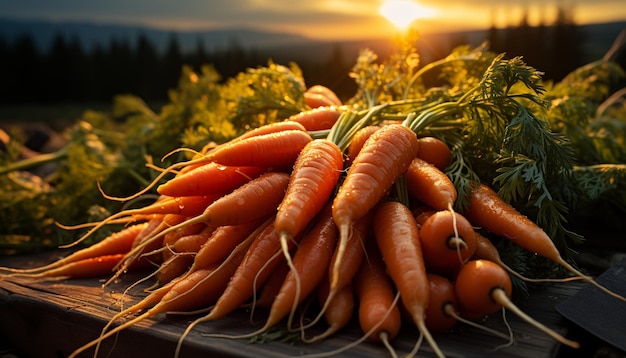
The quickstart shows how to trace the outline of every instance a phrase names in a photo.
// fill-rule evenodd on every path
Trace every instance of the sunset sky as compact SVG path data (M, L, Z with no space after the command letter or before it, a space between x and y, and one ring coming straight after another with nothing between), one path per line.
M305 1L283 0L118 0L96 1L74 0L29 0L11 1L3 0L0 17L36 19L63 21L67 20L139 25L175 30L202 30L225 27L245 27L265 30L295 33L318 39L359 39L386 36L397 30L390 22L378 13L383 0L325 0ZM626 20L626 8L622 0L414 0L422 6L429 8L428 17L419 19L414 23L421 32L445 32L454 30L484 28L494 24L499 27L518 23L525 8L531 25L541 22L549 24L554 21L557 4L567 4L573 10L574 20L577 24L593 23L620 20Z

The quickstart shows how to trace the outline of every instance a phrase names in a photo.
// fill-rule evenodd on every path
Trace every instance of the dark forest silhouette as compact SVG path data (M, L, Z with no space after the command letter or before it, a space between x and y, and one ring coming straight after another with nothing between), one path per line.
M0 33L0 77L2 81L0 88L0 104L78 102L108 101L117 94L128 93L136 95L147 101L166 101L168 89L176 87L183 64L198 70L204 64L212 64L225 80L248 68L266 65L269 58L256 50L244 49L235 42L230 47L218 52L208 52L199 40L194 51L183 52L175 35L172 35L164 52L159 52L146 36L139 35L135 46L131 46L128 39L111 39L108 46L99 45L87 53L76 38L68 39L60 34L56 35L48 51L39 51L30 35L25 33L10 44ZM488 31L485 39L495 53L505 52L511 56L523 56L526 62L545 73L548 79L560 80L566 73L583 64L581 53L581 35L571 13L566 9L559 9L559 15L553 25L530 26L524 16L518 25L500 29L493 27ZM348 83L348 73L355 59L346 55L340 45L335 45L327 58L310 58L296 61L310 84L317 83L326 85L334 89L345 98L350 96L353 89ZM462 34L435 52L445 57L455 45L465 44L465 40Z

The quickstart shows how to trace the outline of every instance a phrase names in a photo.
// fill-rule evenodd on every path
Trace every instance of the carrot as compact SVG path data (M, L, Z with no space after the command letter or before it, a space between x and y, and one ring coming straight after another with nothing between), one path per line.
M209 226L205 226L205 228L197 234L187 235L180 238L175 242L173 243L172 248L174 252L179 253L197 253L212 235L216 228Z
M193 261L193 256L186 254L175 254L167 259L161 264L156 272L156 278L159 284L163 285L168 283L188 271L190 266Z
M193 271L200 269L219 263L239 244L255 232L259 227L261 220L256 220L252 222L235 225L226 225L216 228L211 235L200 248L194 258L192 267L189 271Z
M448 331L458 323L458 314L454 314L458 309L458 301L454 287L450 280L438 274L428 273L427 276L429 281L430 291L429 305L426 309L426 315L425 322L427 327L433 332L444 332Z
M190 311L213 303L219 296L242 259L249 244L249 241L233 252L229 258L219 266L196 271L179 280L173 281L173 284L161 298L158 303L151 307L144 313L124 323L105 333L101 334L99 338L95 339L80 347L70 354L68 358L73 358L89 348L97 345L104 340L133 325L141 321L155 316L159 314L169 312Z
M347 243L345 249L344 257L342 261L338 263L337 269L340 274L335 282L330 283L330 274L328 275L329 289L327 295L328 299L323 304L316 318L305 326L301 327L303 330L316 324L322 316L326 315L325 311L331 307L334 303L334 298L345 286L350 284L359 269L365 255L364 244L371 230L371 216L370 213L357 221L354 226L352 232L352 238ZM330 262L330 267L334 267L336 261L338 256L338 251L336 247Z
M358 318L361 329L371 341L380 342L384 340L393 340L399 332L401 327L401 315L398 306L394 304L394 289L391 281L386 272L386 268L378 250L372 244L367 247L367 260L363 260L357 273L354 279L354 287L359 307Z
M181 197L170 197L162 196L154 203L145 207L120 211L99 222L77 240L69 244L61 246L61 248L67 248L75 245L83 241L92 234L115 219L123 217L136 216L175 214L185 216L194 216L200 214L211 203L224 194L222 193L213 193L208 195Z
M468 199L468 206L464 212L466 218L475 225L479 226L494 234L505 238L514 242L521 247L531 252L544 257L560 265L575 275L588 282L607 294L613 297L626 302L626 298L609 290L575 268L563 259L550 237L546 234L544 230L505 201L492 189L486 185L482 184L473 188Z
M561 343L574 348L580 348L580 343L564 338L559 334L528 316L524 312L511 302L510 298L512 293L512 284L509 275L502 267L495 263L487 260L473 260L464 265L457 275L455 283L455 289L460 305L466 309L472 312L488 314L495 312L504 307L513 312L526 321L549 335Z
M330 206L326 207L315 220L315 225L303 237L296 251L292 260L288 260L290 269L272 303L269 314L263 327L256 331L245 335L230 337L224 336L230 338L242 338L251 337L266 331L288 316L287 325L290 329L296 307L317 288L327 274L327 268L336 244L338 232L330 213Z
M325 279L318 288L318 300L321 304L325 304L331 302L326 310L324 310L324 317L328 327L325 331L309 339L303 336L302 340L307 343L313 343L324 339L336 333L345 327L351 321L355 307L355 299L352 286L349 284L343 287L332 297L329 296L330 288L328 280Z
M223 165L230 166L284 167L293 165L300 152L304 146L313 139L305 132L298 130L286 130L281 132L266 134L244 139L225 144L206 154L201 160L216 162Z
M253 166L242 167L236 166L226 166L212 162L196 168L174 178L161 185L157 188L157 192L162 195L166 195L172 197L177 197L207 195L214 193L228 193L252 179L257 177L267 170L266 168Z
M214 146L210 144L203 148L202 153L187 161L180 162L173 164L166 168L162 169L160 173L143 189L130 196L124 197L116 197L103 193L104 197L111 200L124 201L130 200L139 196L145 193L161 181L167 175L180 169L181 174L213 161L211 158L207 157L208 153L221 149L226 146L231 146L236 142L254 137L287 131L297 131L306 132L306 130L301 124L291 121L280 121L271 123L248 131L240 136L222 144ZM169 155L179 150L173 150ZM256 166L259 164L253 164L249 166Z
M370 125L362 128L357 131L352 138L348 146L346 154L346 166L350 166L362 148L366 140L376 131L381 127L377 125Z
M318 102L329 103L326 105L333 105L338 106L342 104L342 102L335 93L335 92L325 86L321 85L313 85L306 90L304 94L305 102L309 107L314 108ZM323 97L323 101L311 101L311 99L316 99L320 97Z
M172 252L172 249L176 243L185 237L196 235L206 229L208 227L203 223L195 223L197 224L184 226L165 235L163 238L162 244L163 260L167 260L168 259L177 252L181 252L174 249Z
M281 247L279 237L275 232L274 225L270 224L256 237L246 254L241 264L237 269L226 288L211 310L209 314L198 320L197 322L212 320L222 318L243 304L252 297L253 293L257 290L257 285L263 285L270 276L283 257L279 255Z
M326 139L317 139L310 142L303 148L294 165L283 201L279 204L275 222L275 229L280 236L287 240L301 233L309 223L320 211L328 201L335 188L343 166L343 159L341 151L337 145Z
M110 274L115 266L124 256L124 254L118 253L119 254L114 254L92 257L70 262L62 266L36 273L24 275L27 277L33 279L55 277L82 278L92 278ZM12 277L21 277L21 274L13 274Z
M125 228L118 232L115 232L99 242L74 252L64 258L55 261L47 265L35 268L27 269L5 268L0 268L1 271L23 274L28 274L39 273L66 265L73 262L97 257L107 255L123 253L127 252L131 248L134 241L139 233L146 228L147 223L140 223Z
M451 210L457 198L457 192L452 182L447 175L433 165L419 158L414 158L411 163L406 173L406 180L408 192L411 197L432 208L438 210Z
M433 165L440 170L444 170L451 162L451 150L447 144L440 139L435 137L419 137L420 146L420 150L418 154L419 158Z
M207 206L203 213L199 215L172 226L154 235L150 235L150 240L156 240L171 232L188 225L193 225L199 223L204 223L209 226L214 226L233 225L257 222L266 218L274 214L278 205L282 200L289 180L289 175L285 173L271 172L263 175L243 185L235 190L231 193L224 196Z
M477 243L476 234L470 222L460 214L446 210L437 212L429 216L423 223L420 228L420 240L426 266L429 272L437 273L445 275L454 271L467 262L474 253L476 249Z
M338 268L343 258L346 244L350 237L350 233L353 223L366 215L384 196L396 180L406 171L419 149L419 145L415 133L405 126L392 124L381 128L370 136L357 156L351 166L333 201L332 215L340 232L337 257L334 265L331 269L331 287L338 279Z
M317 131L330 129L337 121L343 111L341 107L333 106L321 106L295 114L289 117L288 120L300 123L305 127L307 131Z
M437 356L444 357L443 353L438 346L425 325L425 311L428 306L430 294L425 264L423 258L417 224L410 210L403 204L393 201L389 201L378 206L374 214L374 234L377 244L387 268L388 273L396 286L403 304L409 313L413 322L426 339Z
M261 288L257 299L256 292L253 293L251 308L251 321L256 307L266 308L269 309L272 304L274 299L278 293L290 268L285 260L281 260L265 283Z

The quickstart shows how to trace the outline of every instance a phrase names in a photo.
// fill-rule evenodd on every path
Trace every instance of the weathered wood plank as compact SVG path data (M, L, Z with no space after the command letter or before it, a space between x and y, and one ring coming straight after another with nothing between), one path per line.
M8 339L23 357L64 357L78 347L96 337L109 319L120 310L120 302L125 307L137 301L145 294L142 290L152 285L154 281L147 281L135 287L124 295L124 290L143 275L135 273L126 275L103 290L100 280L58 280L38 281L19 279L0 281L0 335ZM225 319L198 325L184 341L181 358L215 354L222 357L298 356L329 351L342 347L358 339L360 333L356 323L324 342L310 345L273 342L251 344L244 340L234 340L208 337L203 335L215 333L234 335L249 333L260 327L263 316L260 310L255 317L260 325L252 325L249 320L249 312L242 309ZM515 345L494 350L507 341L461 323L452 333L434 335L447 357L555 357L561 345L509 312L506 316L515 337ZM188 324L198 316L159 315L153 319L148 319L118 334L116 339L107 339L101 348L102 356L115 357L173 357L177 341ZM578 291L579 283L553 285L533 291L529 301L521 306L529 315L564 335L567 330L566 322L554 309L557 304ZM364 343L341 354L346 357L374 357L389 356L385 348L369 343ZM405 353L411 350L418 336L416 329L406 327L393 345L398 352ZM45 255L36 259L29 257L0 259L0 265L17 267L34 266L48 261ZM508 332L502 316L497 314L484 321L485 325L502 332ZM418 355L424 357L434 356L427 343L423 343ZM90 357L94 351L89 351L83 356Z

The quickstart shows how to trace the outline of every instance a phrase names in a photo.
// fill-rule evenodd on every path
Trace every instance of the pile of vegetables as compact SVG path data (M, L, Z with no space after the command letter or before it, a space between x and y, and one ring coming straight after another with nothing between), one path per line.
M284 93L262 106L257 103L257 120L232 139L195 141L203 145L176 148L163 156L171 163L159 167L151 161L146 166L155 173L139 192L117 197L102 187L102 196L112 202L128 202L155 194L155 202L135 208L123 208L101 220L73 225L58 224L66 230L85 230L80 238L63 247L78 245L108 226L119 228L103 239L44 267L20 269L4 268L5 277L109 277L105 286L131 269L147 270L156 283L144 300L115 314L98 339L77 348L72 357L95 345L97 354L100 342L141 320L165 313L208 309L208 313L194 321L182 337L200 323L222 318L244 306L267 308L266 324L244 337L259 335L278 325L285 325L288 331L301 332L303 342L317 342L345 327L356 313L364 337L390 347L400 329L417 329L420 334L413 355L424 338L438 356L444 356L431 332L447 332L460 322L480 326L479 319L506 307L565 345L579 346L525 315L512 301L513 287L524 288L524 282L586 280L620 301L626 299L602 287L577 269L570 256L570 245L581 242L582 236L567 228L567 217L584 207L612 204L617 212L625 213L626 150L623 145L625 117L609 119L609 103L600 106L624 71L606 59L581 67L557 84L543 82L540 73L517 57L511 58L489 52L486 47L460 47L444 59L421 66L411 35L398 39L397 50L383 62L372 51L362 51L351 73L360 90L344 103L329 89L320 85L305 88L295 72L279 66L283 83L299 83L299 97ZM316 299L320 308L305 323L296 315L312 301ZM329 330L311 338L306 332L323 319ZM439 71L442 86L429 85L423 77L432 71ZM257 84L248 82L251 95L242 94L242 101L254 97ZM116 320L132 315L136 316L110 330ZM515 265L506 265L506 257L516 257ZM292 106L302 100L304 107Z

